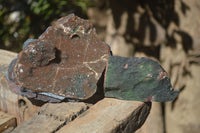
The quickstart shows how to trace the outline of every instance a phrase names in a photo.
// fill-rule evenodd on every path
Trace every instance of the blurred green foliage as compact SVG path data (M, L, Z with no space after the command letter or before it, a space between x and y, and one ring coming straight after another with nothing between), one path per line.
M24 41L29 38L36 38L45 31L45 30L53 21L58 19L71 13L74 13L79 16L83 18L87 18L86 11L87 8L92 5L92 4L91 0L0 0L0 48L18 52L21 50Z

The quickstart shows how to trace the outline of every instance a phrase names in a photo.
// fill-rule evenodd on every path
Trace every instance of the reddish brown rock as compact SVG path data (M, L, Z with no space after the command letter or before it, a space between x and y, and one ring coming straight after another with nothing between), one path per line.
M77 99L84 100L89 98L96 93L97 89L97 83L102 75L105 68L107 59L110 55L110 50L107 45L97 38L96 32L91 23L78 17L73 14L71 14L66 17L61 18L57 21L42 34L38 39L34 39L26 41L23 50L19 54L16 60L10 65L9 74L9 79L13 81L20 86L22 91L32 92L36 93L34 96L33 94L29 97L36 97L37 94L46 95L58 99L63 100L65 97L73 99ZM38 99L45 100L45 98L40 98Z

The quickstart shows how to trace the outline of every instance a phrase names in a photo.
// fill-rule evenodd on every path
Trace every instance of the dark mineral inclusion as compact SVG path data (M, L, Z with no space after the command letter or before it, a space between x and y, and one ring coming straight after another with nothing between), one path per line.
M174 100L177 96L178 95L178 91L174 91L171 85L170 80L167 74L163 68L155 61L151 59L145 58L136 58L138 57L132 58L128 58L116 56L112 56L109 58L108 65L106 74L105 89L105 97L112 97L127 100L133 100L146 102L149 101L156 101L161 102Z
M67 98L78 99L87 99L93 95L97 90L97 83L103 72L106 66L107 59L110 55L110 49L107 45L97 38L96 32L91 23L78 17L73 14L71 14L66 17L61 18L57 21L50 27L37 39L31 39L27 40L24 44L23 49L18 55L17 59L12 62L10 66L9 71L8 78L15 83L22 88L28 89L28 92L35 92L38 94L46 95L51 97L52 96L59 99Z

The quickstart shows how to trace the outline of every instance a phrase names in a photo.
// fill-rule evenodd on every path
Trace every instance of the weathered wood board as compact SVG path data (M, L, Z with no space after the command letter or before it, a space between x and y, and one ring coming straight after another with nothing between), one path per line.
M38 112L29 120L24 122L16 128L15 129L13 132L14 133L35 133L39 132L44 133L50 133L55 132L60 129L59 128L75 119L76 117L86 110L87 110L88 106L84 103L80 102L70 102L66 103L60 103L54 104L52 103L48 103L42 106Z
M131 133L135 131L142 126L142 125L145 121L150 111L151 107L151 103L147 103L132 101L126 101L109 98L104 98L104 99L100 101L93 106L85 112L83 113L73 121L69 123L58 131L58 133L65 133L71 131L73 131L73 133L121 133L119 132L127 133Z
M0 133L3 132L5 132L9 130L10 131L17 126L16 119L16 118L12 116L7 114L0 111Z
M54 132L63 133L69 132L78 133L94 133L92 132L99 133L117 133L121 132L128 133L133 132L140 128L145 121L150 111L151 107L151 103L147 103L131 101L125 101L109 98L105 98L89 108L85 103L76 102L60 103L55 104L51 103L48 103L41 107L39 111L30 120L26 121L17 127L12 133L27 133L25 132L33 133L37 132L48 133Z
M145 122L140 129L139 129L134 133L164 133L164 127L163 120L164 122L162 115L163 117L161 106L161 104L157 102L153 102L152 105L151 112Z

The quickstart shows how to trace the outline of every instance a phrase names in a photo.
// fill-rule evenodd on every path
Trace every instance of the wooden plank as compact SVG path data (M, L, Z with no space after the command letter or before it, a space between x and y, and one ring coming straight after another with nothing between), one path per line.
M44 133L51 133L56 131L65 124L73 120L79 115L83 112L88 109L88 107L85 103L79 102L69 102L67 103L59 103L55 104L51 103L48 103L41 107L39 111L29 120L24 122L16 128L15 129L12 133L35 133L39 132Z
M1 65L5 64L6 65L10 64L11 60L12 61L15 57L16 59L17 53L12 52L5 50L0 49L0 63Z
M145 121L150 111L151 103L147 103L131 101L125 101L114 99L109 98L105 98L97 103L87 110L88 106L83 103L59 103L55 104L49 103L42 106L38 113L33 117L30 120L26 121L17 127L12 133L18 132L23 133L29 132L30 133L40 132L47 133L53 132L64 133L62 132L85 133L91 132L100 133L116 133L121 132L128 133L136 131Z
M4 132L7 130L8 131L9 130L10 131L16 127L17 123L16 122L16 118L12 116L7 114L0 111L0 132L1 132L5 131Z
M121 132L126 133L130 133L135 131L139 128L140 128L146 119L150 111L151 107L151 103L147 103L132 101L126 101L108 98L105 98L94 105L89 109L85 112L83 113L77 118L73 121L62 127L58 132L59 133L73 132L74 133L117 133Z
M151 111L147 119L146 118L146 122L142 125L143 126L134 133L164 133L164 127L163 120L163 116L161 107L161 103L157 102L153 102L152 105Z

